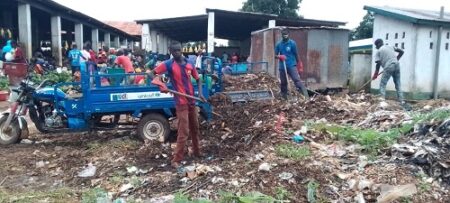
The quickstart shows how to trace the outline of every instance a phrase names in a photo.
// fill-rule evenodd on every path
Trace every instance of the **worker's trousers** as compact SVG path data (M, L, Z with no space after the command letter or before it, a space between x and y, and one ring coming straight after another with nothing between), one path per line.
M404 101L404 97L402 92L401 90L401 86L400 79L401 81L400 72L400 66L398 62L394 63L392 63L388 65L384 69L380 83L380 93L381 95L385 100L386 96L386 87L387 83L392 76L394 82L397 95L399 101L402 102Z
M192 141L192 146L194 155L198 156L200 155L199 140L199 129L198 116L196 110L195 105L176 105L176 115L178 119L178 124L177 143L174 156L171 162L179 162L183 160L185 151L185 146L189 137Z
M293 81L297 90L301 92L306 98L309 98L308 93L306 88L301 81L300 76L296 67L294 66L295 67L290 67L286 68L287 72L287 73L289 76ZM288 90L287 86L288 82L285 71L283 65L280 65L279 71L281 83L280 86L282 96L283 95L287 95Z

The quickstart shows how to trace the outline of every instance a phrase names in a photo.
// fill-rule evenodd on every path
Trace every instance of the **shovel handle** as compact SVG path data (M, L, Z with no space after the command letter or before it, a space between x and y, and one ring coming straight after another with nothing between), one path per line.
M362 89L372 81L374 80L372 79L369 80L358 89L357 92L361 91ZM381 71L378 75L384 74L383 73L383 71Z
M168 88L168 92L170 92L170 93L185 97L196 100L201 102L205 102L203 100L198 97L193 96L179 92L169 89Z

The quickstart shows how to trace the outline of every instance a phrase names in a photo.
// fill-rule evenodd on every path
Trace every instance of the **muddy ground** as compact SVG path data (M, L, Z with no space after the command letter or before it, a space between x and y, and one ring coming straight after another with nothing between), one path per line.
M211 123L201 123L203 158L199 159L187 156L183 171L173 169L169 166L174 143L144 143L135 138L134 131L118 131L98 132L91 135L84 133L70 133L58 135L43 135L33 131L30 139L18 144L0 147L0 202L99 202L113 200L132 202L161 202L165 198L170 202L176 201L172 195L208 199L214 202L229 197L241 197L250 192L258 192L288 202L376 202L384 184L394 186L413 184L417 190L411 196L396 198L394 202L450 202L449 186L442 178L430 176L420 165L394 159L388 146L369 152L359 144L340 139L331 132L314 129L311 123L333 124L364 128L371 128L383 132L399 126L408 114L394 100L381 105L377 97L369 94L349 94L341 93L328 96L320 95L313 97L311 101L304 101L300 95L293 92L288 102L277 99L265 102L243 103L233 104L220 95L212 99L217 114ZM278 93L277 81L265 75L248 75L228 79L227 90L258 89L271 89ZM413 102L413 113L428 111L450 105L446 100ZM89 177L79 177L80 173L90 165L96 167L95 173ZM298 156L282 152L284 148L304 149ZM300 134L305 140L297 143L292 140L293 134ZM379 111L388 112L371 120L370 116Z

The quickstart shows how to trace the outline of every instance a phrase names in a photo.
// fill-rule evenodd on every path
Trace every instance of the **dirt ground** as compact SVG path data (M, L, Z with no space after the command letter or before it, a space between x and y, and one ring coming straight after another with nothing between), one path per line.
M287 102L277 99L264 102L240 103L233 104L220 94L211 100L216 114L214 121L201 123L203 159L186 157L183 172L170 168L170 158L175 145L171 143L144 143L138 140L133 131L119 131L97 132L90 135L86 133L70 133L58 135L42 135L33 130L30 139L14 145L0 147L0 203L7 202L99 202L119 199L123 202L165 202L158 197L167 198L173 203L174 194L181 194L195 198L205 198L213 201L227 196L242 196L249 192L257 192L290 202L376 202L384 185L397 186L411 184L418 190L411 196L398 198L393 202L450 202L449 185L436 177L431 177L418 165L410 162L395 160L387 147L378 150L375 155L362 150L360 145L339 139L331 133L313 129L310 123L317 123L356 126L384 131L399 126L407 113L394 101L387 101L385 106L380 107L380 101L375 96L368 94L349 94L341 93L329 96L322 95L316 96L310 101L305 101L294 91ZM229 79L226 90L259 89L270 89L277 93L277 81L264 75L249 75ZM448 100L414 102L412 113L449 106ZM283 153L283 146L306 149L299 155ZM96 167L95 173L88 177L80 177L80 173L91 165ZM388 116L371 120L370 115L385 110ZM299 130L305 140L299 143L293 141L293 135Z

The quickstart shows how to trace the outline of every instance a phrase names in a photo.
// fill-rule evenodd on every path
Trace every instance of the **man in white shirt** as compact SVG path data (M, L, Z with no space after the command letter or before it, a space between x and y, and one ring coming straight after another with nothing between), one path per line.
M200 50L198 51L198 55L196 59L195 68L197 69L201 69L202 62L203 52L204 51Z

